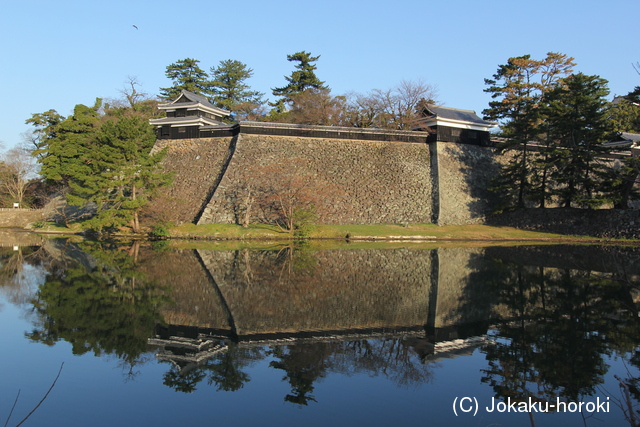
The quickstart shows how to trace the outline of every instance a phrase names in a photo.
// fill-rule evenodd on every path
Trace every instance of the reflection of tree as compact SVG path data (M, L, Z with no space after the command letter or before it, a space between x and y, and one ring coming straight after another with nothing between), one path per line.
M197 384L207 375L200 369L194 370L186 370L185 372L178 366L174 365L170 370L164 374L164 379L163 384L179 392L188 393L195 392Z
M94 266L87 266L79 262L70 263L65 270L57 269L51 271L32 302L34 308L41 321L27 336L31 340L51 345L60 340L71 343L74 355L92 351L96 354L113 354L130 364L134 364L141 354L147 351L147 340L154 332L155 324L162 319L157 309L168 300L153 284L148 282L137 270L137 263L131 254L135 254L137 243L123 251L115 245L106 243L83 243L82 249L92 255Z
M226 351L218 354L202 363L184 362L173 362L171 369L164 374L164 384L178 392L190 393L196 390L199 383L206 378L208 385L216 385L216 391L236 391L242 388L250 379L249 375L242 370L258 360L262 359L264 355L261 348L241 348L231 342Z
M220 357L213 363L209 367L208 385L216 384L217 391L236 391L244 387L244 384L250 381L249 375L241 370L243 368L253 361L254 357L259 355L249 349L240 349L233 345L231 345L228 351L221 353Z
M269 348L263 347L247 347L243 344L228 343L227 349L202 362L173 361L170 370L165 373L163 383L176 391L190 393L196 390L199 383L206 379L209 385L214 385L218 391L237 391L251 380L244 368L268 357L275 358L268 364L271 368L283 370L286 374L282 379L290 384L291 392L284 397L284 401L300 405L306 405L316 401L313 393L316 383L330 373L338 373L349 376L360 373L364 373L371 377L383 376L394 382L400 387L414 386L431 381L431 366L422 362L415 347L420 339L394 338L383 338L370 340L344 341L299 342L294 344Z
M287 380L291 386L292 393L285 396L285 401L301 405L307 405L311 401L316 402L315 398L311 395L314 389L314 382L326 376L327 372L326 359L331 353L331 348L325 343L313 343L315 344L288 346L278 347L273 350L273 355L280 360L270 362L269 366L278 369L284 370L286 374L283 380Z
M314 383L323 378L330 372L335 372L350 375L358 373L365 373L373 377L381 374L401 387L413 386L430 381L431 377L430 366L422 363L415 350L416 340L400 338L383 338L372 340L302 343L296 345L276 347L271 354L279 360L270 362L270 367L283 370L287 373L283 379L290 383L292 392L285 397L285 401L301 405L307 405L316 399L311 395L314 389Z
M610 349L620 335L619 320L623 317L637 328L635 310L631 311L623 303L629 300L627 291L617 282L606 277L597 277L589 273L572 270L546 269L542 267L528 267L512 263L503 263L503 269L493 283L499 299L496 309L502 319L498 324L495 343L485 348L488 365L483 381L491 384L498 396L517 400L531 398L545 400L551 400L558 396L571 401L577 400L582 396L593 394L597 385L601 383L608 368L602 356L612 353Z

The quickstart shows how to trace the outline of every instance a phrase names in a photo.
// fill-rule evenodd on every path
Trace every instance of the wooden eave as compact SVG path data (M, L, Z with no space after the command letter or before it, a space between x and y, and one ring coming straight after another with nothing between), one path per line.
M490 122L482 123L459 120L452 119L439 117L430 117L419 120L421 125L432 127L435 126L446 126L454 128L465 129L480 131L484 131L488 132L491 128L496 126L495 124Z
M170 125L171 127L192 126L219 126L221 123L209 118L196 116L189 116L185 117L169 117L157 119L153 119L149 120L150 124L155 126L160 127L164 125Z

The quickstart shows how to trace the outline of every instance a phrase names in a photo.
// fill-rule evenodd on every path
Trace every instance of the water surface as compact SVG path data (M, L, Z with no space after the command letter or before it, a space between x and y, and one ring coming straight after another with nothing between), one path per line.
M638 405L640 325L637 306L640 265L640 252L636 248L609 246L427 247L407 243L407 247L343 245L336 249L319 249L312 245L276 247L266 250L171 249L161 244L74 242L22 234L5 236L0 251L0 323L2 327L0 418L15 426L42 402L23 425L236 425L530 425L624 425ZM500 403L504 412L489 409ZM569 412L583 402L582 411ZM535 412L546 407L551 413Z

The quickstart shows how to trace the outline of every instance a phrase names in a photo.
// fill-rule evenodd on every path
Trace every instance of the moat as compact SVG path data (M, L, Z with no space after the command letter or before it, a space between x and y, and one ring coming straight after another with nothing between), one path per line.
M0 247L0 318L3 342L0 417L15 426L37 407L23 425L251 425L515 425L626 425L640 407L640 317L640 249L636 247L581 245L540 245L468 247L431 244L345 244L326 249L314 244L219 250L214 245L176 248L166 244L75 241L23 234L4 236L11 245Z

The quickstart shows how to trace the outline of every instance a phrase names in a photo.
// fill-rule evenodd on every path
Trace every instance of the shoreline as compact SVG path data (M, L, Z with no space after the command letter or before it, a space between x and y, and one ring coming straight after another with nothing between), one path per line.
M151 231L144 233L136 233L121 232L101 236L108 238L159 241L168 240L217 241L287 242L298 241L331 241L409 243L462 242L499 242L512 243L516 242L557 243L618 244L640 245L640 240L634 239L609 238L580 235L566 235L527 230L511 227L474 224L470 225L440 226L432 224L399 225L317 225L305 236L295 236L271 226L255 225L245 228L237 225L217 224L204 225L184 224L179 226L167 227L166 234L154 236ZM2 228L6 231L25 232L53 236L77 236L85 238L91 238L86 229L71 229L53 228L49 226L41 228Z

